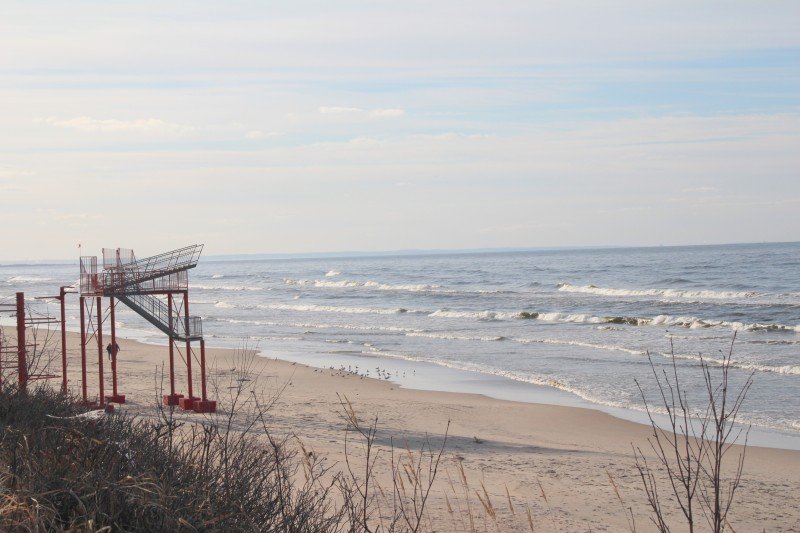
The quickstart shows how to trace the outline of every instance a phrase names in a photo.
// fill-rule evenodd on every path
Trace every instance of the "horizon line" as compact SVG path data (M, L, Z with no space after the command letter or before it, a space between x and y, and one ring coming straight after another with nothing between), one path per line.
M352 250L319 252L259 252L205 255L206 260L220 262L242 260L296 259L355 258L405 256L462 255L489 253L507 253L563 251L610 250L702 247L794 244L800 241L760 241L758 242L734 242L701 244L635 245L586 245L495 247L473 248L412 248L389 250ZM0 266L5 267L18 265L45 264L55 265L62 264L70 264L78 259L16 259L12 260L0 260Z

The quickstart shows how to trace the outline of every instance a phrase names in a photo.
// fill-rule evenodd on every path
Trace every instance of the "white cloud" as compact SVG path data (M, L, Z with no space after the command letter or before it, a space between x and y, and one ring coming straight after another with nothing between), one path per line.
M327 106L323 106L319 108L319 112L323 114L337 114L358 113L362 113L363 109L351 107Z
M397 108L379 108L367 110L365 109L353 107L329 106L323 106L318 108L321 114L354 115L368 116L375 118L396 118L405 115L405 110Z
M404 115L405 111L402 109L391 109L374 109L369 112L370 116L374 117L389 118L399 117Z
M50 117L36 120L57 127L89 132L133 132L182 134L190 132L194 128L168 122L155 118L127 120L109 119L100 119L87 116L81 116L68 119L61 119L57 117Z
M245 133L245 138L250 139L259 139L267 137L277 137L285 134L282 132L266 132L259 130L253 130Z
M2 166L0 169L0 178L24 178L32 176L35 174L33 171L21 168L8 166Z

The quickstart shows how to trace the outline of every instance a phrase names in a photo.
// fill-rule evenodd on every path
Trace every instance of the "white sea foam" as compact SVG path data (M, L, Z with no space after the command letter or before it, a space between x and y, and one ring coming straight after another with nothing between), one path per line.
M335 281L329 280L314 280L285 278L284 281L286 285L306 286L318 288L365 288L382 291L432 292L450 292L438 285L432 284L389 284L372 281L339 280Z
M31 276L25 276L21 275L19 276L14 276L7 279L7 283L24 283L45 282L52 281L52 278L47 277Z
M752 298L759 296L759 293L752 291L729 291L695 290L667 289L662 288L644 289L605 288L592 285L578 286L567 283L562 283L558 285L558 291L565 292L592 294L605 296L628 297L640 296L670 298L687 299L726 299L724 300Z
M510 319L516 316L512 313L506 313L490 311L460 311L445 309L441 309L429 314L428 317L453 318L466 318L475 319L483 321L493 321Z
M730 359L730 367L751 371L774 373L788 375L800 375L800 365L769 365L742 360ZM724 359L715 357L690 354L674 354L675 359L690 361L699 363L702 361L709 365L721 366L725 363ZM666 358L670 358L674 355L667 352L663 352L658 354Z
M337 276L341 274L341 272L335 270L331 270L327 272L326 271L325 277L333 277Z
M435 339L450 340L479 341L501 341L506 339L502 336L469 336L437 332L424 332L416 331L406 333L406 336L413 337L418 337Z
M525 319L555 322L585 324L615 324L631 326L655 326L678 327L691 329L724 328L736 331L756 331L800 333L800 325L766 324L745 324L740 322L706 319L696 317L661 315L654 317L596 316L590 314L551 312L530 312L526 311L515 313L485 310L481 311L466 311L452 310L444 308L429 314L430 317L437 317L463 319L473 319L483 321L496 321L518 319Z
M573 346L583 347L608 351L618 351L628 353L634 355L645 355L646 351L632 349L614 345L601 344L572 340L567 340L544 338L511 338L512 341L524 344L529 344L536 343L556 345Z
M583 386L571 383L562 377L530 372L519 372L500 369L489 366L485 364L427 358L393 351L385 350L365 344L370 354L416 362L431 363L442 367L507 378L515 381L554 388L574 395L590 403L615 408L628 409L640 412L646 412L646 408L642 405L628 400L618 400L612 399L598 391L590 390ZM744 427L750 424L778 430L795 429L800 429L800 422L793 420L776 420L759 416L747 417L739 415L738 420ZM667 414L667 410L654 404L649 407L651 412L661 415Z
M238 292L243 291L254 291L269 290L262 287L250 286L219 285L189 284L189 288L193 289L211 291L224 291L222 290Z
M313 323L293 322L264 321L229 319L220 319L223 321L236 324L248 324L264 326L301 328L309 330L320 329L340 329L367 332L380 332L395 333L420 332L423 330L393 326L373 326L346 324Z
M381 349L367 344L363 345L368 348L368 353L393 358L416 362L432 363L442 367L455 369L508 378L516 381L555 388L575 395L589 402L602 405L608 405L614 407L629 407L625 404L612 402L598 397L579 387L567 384L555 377L528 373L523 374L490 367L483 364L458 361L451 361L427 358L409 354Z
M214 274L210 277L213 279L219 279L225 277L224 274Z
M386 308L343 307L312 304L287 304L276 303L272 304L264 304L256 306L261 309L308 312L321 312L351 314L380 314L384 315L399 314L410 312L406 309L402 308L396 308L392 309Z

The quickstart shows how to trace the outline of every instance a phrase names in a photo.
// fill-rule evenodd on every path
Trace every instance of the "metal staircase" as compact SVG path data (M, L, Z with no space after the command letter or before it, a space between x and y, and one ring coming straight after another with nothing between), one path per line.
M126 305L172 339L185 341L202 339L202 317L192 316L187 317L172 315L167 304L157 297L147 294L117 294L117 299Z
M202 338L202 322L200 317L182 316L177 311L170 314L169 305L154 295L186 292L188 288L188 270L196 266L204 245L192 245L150 257L136 259L132 250L114 249L103 249L103 271L97 272L97 257L91 256L81 257L80 282L81 294L85 296L98 296L115 297L171 338L177 340L198 340Z

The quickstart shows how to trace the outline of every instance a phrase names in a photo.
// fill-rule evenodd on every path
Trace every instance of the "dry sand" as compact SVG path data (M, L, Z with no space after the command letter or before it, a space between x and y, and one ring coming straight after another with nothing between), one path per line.
M479 395L408 390L388 382L332 370L322 370L262 357L262 378L247 385L270 394L282 390L268 417L272 433L296 435L309 450L342 468L345 425L339 398L346 396L362 419L378 418L378 440L384 450L380 461L388 461L388 443L417 450L429 435L437 445L450 420L448 444L431 498L431 513L446 520L437 530L462 530L468 527L465 498L457 470L460 462L466 472L470 496L478 530L530 530L523 506L529 505L536 531L630 531L624 508L632 508L638 531L654 530L631 452L631 443L646 449L650 428L591 409L502 401ZM800 531L800 451L748 447L743 481L730 520L735 531ZM154 413L158 370L167 364L167 348L119 338L119 389L129 401L120 409L145 415ZM212 380L223 387L217 394L226 395L225 387L240 362L230 350L208 349ZM79 342L76 334L69 334L70 388L76 392L80 389ZM499 525L484 521L483 510L474 491L483 492L483 482L498 516ZM89 352L89 392L97 395L97 344ZM179 358L178 392L185 392L185 368ZM619 502L608 476L613 477L624 503ZM450 516L443 494L447 495L455 516ZM186 418L202 420L204 415L186 414ZM384 474L380 482L386 487L392 486ZM107 374L106 392L110 392L110 378ZM509 509L507 489L515 512Z

